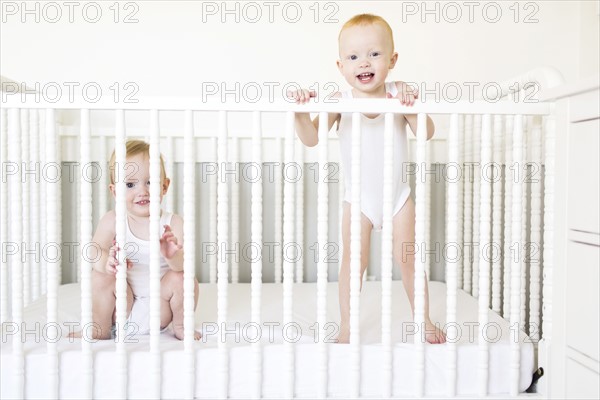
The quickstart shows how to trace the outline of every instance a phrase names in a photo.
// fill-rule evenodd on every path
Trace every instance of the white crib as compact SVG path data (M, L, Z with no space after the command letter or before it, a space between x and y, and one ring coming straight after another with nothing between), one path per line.
M532 383L533 371L544 366L552 331L552 237L554 148L553 104L509 100L423 104L406 109L392 100L321 102L298 106L287 102L207 104L191 99L144 99L134 104L115 104L108 98L94 104L36 102L32 95L12 95L2 105L1 143L3 172L1 216L2 254L1 285L2 351L1 398L180 398L407 397L520 396ZM400 281L392 280L391 179L392 151L385 151L384 223L381 246L380 279L366 282L359 297L360 207L352 207L351 344L342 346L328 342L337 321L337 285L328 281L328 271L335 262L319 255L315 282L305 282L306 262L288 252L304 246L307 187L292 174L303 170L308 157L294 135L294 112L320 112L322 122L328 112L385 113L386 139L390 144L393 113L418 113L421 128L427 115L450 116L446 144L428 144L425 130L416 132L409 172L415 176L416 220L415 311L414 322ZM91 322L91 259L82 251L90 248L94 220L110 206L101 181L88 174L105 169L114 131L117 165L124 165L126 137L145 137L151 144L151 181L157 183L159 172L158 152L164 153L168 171L174 171L176 161L183 160L182 211L186 248L201 246L185 253L185 341L160 332L158 246L151 259L151 335L136 337L118 328L115 341L68 340L66 332L77 324L86 328ZM431 276L431 173L430 151L444 172L446 229L442 250L446 282L430 282L431 320L441 322L450 340L444 345L425 345L423 329L424 274ZM244 247L250 261L250 283L240 283L240 263L224 257L241 240L240 201L244 187L221 178L220 173L243 164L251 187L250 244ZM330 233L330 214L339 212L339 196L330 189L343 190L320 175L317 184L317 244L325 252L337 236ZM66 251L60 225L71 222L78 231L77 283L61 285L61 263ZM335 135L320 124L317 160L320 172L329 163L336 165ZM272 212L274 241L272 282L263 282L265 211ZM502 88L529 82L548 87L560 84L561 77L551 69L540 69L508 81ZM117 328L126 324L126 270L117 273ZM197 205L198 162L212 169L206 186L208 205ZM266 161L275 163L274 199L263 199L263 172ZM70 184L80 200L74 217L64 216L61 197ZM206 260L209 277L200 285L199 309L193 312L193 277ZM124 242L124 192L117 190L117 242ZM64 183L65 161L78 161L87 176ZM161 132L159 119L168 114L180 120L182 134ZM153 241L158 242L159 193L151 192ZM149 118L149 130L130 131L125 115ZM115 124L109 128L96 125L91 117L100 110L111 113ZM353 147L352 186L358 189L360 145ZM228 128L242 113L251 115L251 127L242 126L237 134ZM361 132L358 118L354 119L353 143L358 144ZM195 344L191 334L195 326L203 329L204 338ZM464 251L477 241L480 247L471 260ZM175 197L166 197L164 209L174 209ZM73 131L70 115L78 115L79 127ZM200 221L201 207L207 209L208 222ZM202 223L208 245L197 236ZM472 180L464 173L476 163ZM360 192L353 192L353 203L360 203ZM217 129L202 128L209 119ZM274 210L262 207L271 200ZM63 180L54 173L63 170Z

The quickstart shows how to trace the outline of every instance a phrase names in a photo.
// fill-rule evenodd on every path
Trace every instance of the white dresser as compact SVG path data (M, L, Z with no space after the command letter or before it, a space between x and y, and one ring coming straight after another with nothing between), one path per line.
M556 124L556 146L554 236L554 244L552 298L552 337L547 356L544 386L552 398L600 398L599 309L600 287L600 200L599 196L600 166L600 123L599 91L598 76L576 84L555 88L545 94L545 100L556 100L557 111Z

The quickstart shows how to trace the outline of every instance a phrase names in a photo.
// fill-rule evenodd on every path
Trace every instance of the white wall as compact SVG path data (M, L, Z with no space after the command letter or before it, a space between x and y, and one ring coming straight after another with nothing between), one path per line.
M273 23L269 22L269 6L262 2L256 3L263 12L258 23L250 23L257 8L242 2L227 2L229 10L238 6L240 22L236 23L234 14L221 15L222 2L158 1L135 1L127 8L120 2L119 24L114 22L113 2L99 2L103 14L97 23L85 22L83 9L86 2L80 2L73 12L73 23L69 23L69 7L58 1L62 15L58 23L51 23L57 8L38 2L26 3L31 11L37 3L39 23L35 22L36 13L23 15L22 2L3 1L2 54L0 63L2 75L31 84L53 82L98 82L107 94L112 83L136 82L140 89L139 95L200 95L203 82L227 83L274 82L281 84L298 81L303 85L332 82L345 86L335 65L337 54L337 35L343 22L357 13L370 12L384 16L392 26L400 59L391 78L408 81L427 82L429 89L436 82L480 82L501 81L538 66L551 65L560 70L568 81L576 80L590 69L587 65L594 60L589 51L597 51L598 15L583 16L596 6L594 2L556 1L519 2L517 17L513 2L476 2L470 23L467 2L367 2L273 2ZM132 12L139 23L122 23L123 18ZM286 22L293 18L295 9L300 9L303 14L297 23ZM487 22L494 18L497 5L503 13L498 23ZM439 9L439 22L435 14L424 14L424 3L429 10ZM88 5L86 16L93 19L96 10ZM458 23L451 23L458 8L462 14ZM587 26L595 24L596 40L591 39L595 30L585 32ZM325 17L331 13L335 22L324 22ZM204 12L219 7L216 16ZM314 21L316 7L320 10L318 22ZM538 22L525 23L527 15Z

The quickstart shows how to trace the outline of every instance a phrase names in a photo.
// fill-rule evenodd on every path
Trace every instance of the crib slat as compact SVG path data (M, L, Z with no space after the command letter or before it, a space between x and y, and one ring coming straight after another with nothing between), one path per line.
M350 338L351 352L350 397L360 397L360 391L361 371L360 366L360 316L359 309L360 305L361 269L361 161L361 143L362 139L361 130L361 119L359 113L352 113L352 120L351 179L352 193L350 247Z
M166 136L162 135L161 147L166 150L163 151L164 159L164 164L166 176L175 176L175 159L174 138L173 134L169 132ZM175 202L176 190L169 190L165 196L163 200L165 207L165 209L174 212L176 208L175 209L176 200ZM163 145L166 141L166 146Z
M285 181L284 190L284 230L283 237L284 243L283 250L283 325L293 322L293 297L294 265L293 260L286 249L292 246L294 238L294 225L293 227L295 203L294 205L294 189L295 185L291 182L284 167L284 176L288 176ZM289 341L284 341L284 375L283 390L285 398L293 398L295 393L295 345ZM294 158L295 114L289 111L286 115L285 135L286 133L286 147L285 156L286 166L293 163Z
M480 199L481 185L481 169L482 171L481 149L482 116L478 114L474 118L473 152L475 165L477 166L474 170L473 199L473 234L474 242L479 244L470 249L473 254L473 261L472 294L475 298L479 296L479 279L480 257L481 252L480 231L480 213L481 203Z
M100 188L98 196L98 215L101 216L105 214L108 210L108 199L109 193L105 189L110 183L108 178L109 174L103 174L103 178L99 180L99 184ZM98 160L100 171L108 171L108 136L104 135L97 138L99 143L98 148L99 156Z
M92 342L89 337L86 337L88 330L84 329L93 323L92 312L92 268L91 257L96 257L96 255L85 250L87 246L92 244L93 225L92 204L92 180L86 179L91 163L91 136L90 109L81 109L80 114L80 163L82 167L80 197L80 228L81 258L80 262L81 306L81 321L83 329L82 334L83 338L81 342L82 348L82 367L84 396L89 399L93 398L93 365ZM93 252L99 250L94 245L88 248Z
M23 304L26 308L31 300L31 266L32 268L31 256L28 252L35 244L31 242L30 231L30 187L28 183L33 177L25 173L30 170L29 159L29 137L30 133L29 120L29 109L21 109L21 133L22 137L21 150L21 169L23 169L23 177L21 181L22 201L22 219L20 223L22 224L22 242L23 250L22 261L23 283Z
M31 243L41 249L40 236L40 190L41 182L36 182L36 180L29 180L31 196L30 210L31 216L30 222L31 238ZM31 121L30 126L30 153L29 158L31 163L31 167L37 171L40 171L39 154L40 147L39 142L40 138L39 125L39 110L30 110ZM31 294L32 300L36 300L40 294L40 271L42 259L39 256L31 265Z
M450 167L455 168L460 174L459 139L458 141L459 129L459 115L452 113L450 121L450 128L448 136L448 162L447 189L447 238L446 242L450 251L447 253L446 270L447 297L446 298L446 318L447 334L448 340L446 345L448 357L447 360L447 396L452 397L456 396L457 384L457 348L456 343L457 333L456 313L458 278L458 270L457 266L460 259L460 255L458 217L458 207L459 187L458 180L452 176Z
M318 133L319 137L318 172L318 186L317 201L318 205L317 226L318 254L317 277L317 320L319 333L318 350L319 355L318 362L318 369L319 380L317 393L320 398L327 398L328 388L328 346L325 341L327 317L326 315L327 303L328 259L328 254L326 254L328 239L328 209L329 191L327 179L328 179L328 172L325 168L328 163L328 113L319 113L319 126Z
M219 255L219 244L217 241L217 213L218 183L222 174L221 170L222 164L220 164L218 157L218 138L211 138L211 154L217 154L217 161L214 165L217 172L213 175L208 175L209 191L210 195L209 196L209 245L216 246L215 251L208 253L209 275L209 282L213 284L217 284L217 263Z
M128 171L126 165L126 145L125 116L123 110L117 110L115 115L116 121L115 134L115 218L116 244L120 250L117 254L118 266L116 276L116 333L117 373L116 392L119 397L123 398L127 397L127 387L128 383L127 374L127 355L125 327L127 316L127 280L126 255L124 250L126 245L126 196L125 194L126 188L125 184Z
M529 270L530 264L528 257L529 245L527 244L530 240L528 228L525 221L527 221L530 209L528 199L527 181L530 180L529 173L529 141L531 129L531 116L523 116L523 140L522 144L523 152L523 162L518 164L522 167L520 171L522 175L520 177L523 183L522 195L521 232L521 243L518 249L518 253L521 258L521 269L520 302L520 329L527 333L527 275Z
M504 252L503 267L504 271L503 278L504 283L503 290L503 301L502 316L508 320L510 313L511 268L512 258L512 240L511 236L512 230L512 201L513 179L513 171L515 167L513 160L512 142L514 126L514 117L509 116L506 118L505 135L505 149L504 156L505 160L504 193Z
M11 190L10 206L11 210L11 231L10 235L11 241L19 246L23 243L23 227L21 222L23 210L21 176L21 114L19 109L10 109L10 126L9 130L10 144L10 160L19 168L17 173L11 176L10 186ZM21 261L22 249L17 248L11 260L11 288L12 300L11 304L12 312L12 321L19 329L23 322L23 265ZM13 366L13 378L15 382L14 398L24 398L25 380L24 346L20 337L16 337L12 342ZM47 341L51 383L51 393L58 394L57 363L58 359L56 351L56 345ZM56 305L56 291L49 293L48 304ZM56 322L56 312L52 313L48 310L48 322Z
M554 215L555 169L556 147L555 143L556 137L556 124L555 117L551 115L547 117L545 129L545 146L544 163L545 167L544 174L544 226L543 249L543 299L541 332L542 340L547 343L551 343L552 335L552 310L554 254Z
M464 201L464 195L463 191L464 187L463 181L459 179L457 183L458 192L457 193L457 243L464 243L463 236L463 231L465 223L464 216L463 217L464 209L463 205ZM465 138L465 127L464 116L461 114L457 114L458 119L457 134L457 140L458 150L457 157L459 165L463 165L464 154L463 153ZM464 283L463 276L463 266L461 262L456 265L457 280L456 285L459 288L463 288Z
M530 253L526 255L530 263L529 321L528 332L532 340L536 343L541 339L539 334L541 322L541 270L540 266L541 244L541 228L542 224L541 213L541 196L542 192L541 179L542 168L541 167L542 138L541 117L534 117L534 123L531 134L531 139L532 161L531 166L532 170L528 180L531 184L531 204L530 241L528 241Z
M3 324L9 320L9 298L8 294L9 288L9 276L8 272L9 268L9 264L8 257L2 257L0 273L0 323ZM5 243L9 242L8 229L8 222L9 214L8 209L9 205L8 190L9 183L0 185L0 230L0 242ZM0 130L1 134L0 143L1 165L7 165L8 159L8 112L6 108L0 108Z
M381 282L382 288L381 297L381 317L382 353L383 357L382 364L382 397L387 398L391 397L393 392L393 361L391 327L392 315L392 278L393 256L393 178L394 153L393 148L394 121L395 115L388 112L385 116L384 147L384 158L383 177L384 181L383 194L383 215L381 255Z
M492 206L492 251L491 255L492 269L492 310L500 314L502 303L502 288L501 283L502 273L501 269L502 265L501 254L502 244L502 191L501 166L503 143L503 116L499 115L495 115L493 125L493 146L492 166L493 176L491 177L492 183L492 193L493 197Z
M234 257L230 257L228 263L231 267L231 283L239 283L239 262L240 248L239 230L240 188L240 180L236 179L231 182L231 205L230 209L231 215L231 239L229 245L230 251L234 251L235 253ZM231 150L230 154L231 166L235 171L235 177L240 173L239 154L239 142L238 137L232 137L229 145ZM252 186L252 190L254 190L254 183ZM256 162L254 158L252 162Z
M253 118L252 161L258 176L252 176L251 211L251 240L252 244L251 269L251 322L259 326L261 323L261 309L262 269L263 265L262 260L261 250L263 246L263 212L262 151L262 126L261 113L258 111L254 111ZM252 391L253 397L259 399L262 395L262 348L261 341L252 342L252 350L254 361L252 368L253 382L254 387Z
M46 214L46 209L47 205L40 208L40 216L41 236L40 245L42 249L48 244L48 224ZM48 280L47 277L48 267L46 257L43 257L40 261L40 292L42 295L47 293L47 284ZM49 166L48 162L46 158L46 143L47 137L42 136L43 143L40 147L39 157L41 166ZM40 197L43 199L48 199L47 190L48 184L44 180L40 185ZM45 127L41 130L47 135L47 112L45 111L40 114L44 120L39 125Z
M472 264L473 260L470 253L466 252L465 243L474 243L473 232L473 175L476 170L472 168L474 159L473 154L473 115L466 115L464 118L464 125L465 129L464 138L464 160L467 161L459 165L463 165L463 190L464 196L463 207L464 211L463 214L464 218L463 231L463 240L459 242L462 248L463 268L462 288L468 293L472 293Z
M424 262L425 238L424 238L426 219L425 202L426 190L426 174L420 173L420 179L416 179L415 198L416 205L415 216L415 241L417 248L415 256L414 295L414 322L420 335L415 337L414 341L415 359L415 397L423 397L425 389L425 355L424 351L425 335L424 325L425 317L425 267ZM420 113L418 116L416 159L417 165L426 165L427 159L426 145L427 135L427 114Z
M296 280L297 283L302 283L304 280L304 205L304 179L302 178L295 183L296 208L295 221L295 239L296 247L302 251L295 260ZM304 177L304 146L299 145L295 147L296 155L296 160L300 174L300 177Z
M219 330L225 329L227 321L228 293L228 284L229 278L227 256L225 249L229 242L229 209L228 205L229 201L229 192L227 183L221 173L217 183L217 244L218 248L217 273L217 317ZM220 388L219 392L220 398L227 398L229 391L229 354L228 345L225 340L219 340L218 343ZM219 167L226 165L228 161L228 128L227 119L228 115L226 111L219 111L218 159L217 163Z
M161 291L160 233L162 229L160 225L161 203L161 193L162 189L161 182L160 141L159 111L155 109L150 111L150 146L149 150L150 178L150 186L149 193L150 203L149 240L150 244L149 267L149 273L150 317L149 321L150 335L151 373L150 384L152 388L152 396L158 400L161 396L161 362L160 341L161 319L160 315L161 301L160 295Z
M519 335L521 328L521 292L522 256L520 252L522 240L522 212L523 188L522 169L524 158L524 154L523 115L516 115L514 119L513 146L513 162L515 166L514 171L516 175L513 179L512 204L512 227L511 238L513 246L513 251L516 251L516 255L512 257L511 270L511 300L510 304L511 308L510 319L511 328L510 355L510 385L509 392L512 397L518 395L520 360L520 346Z
M275 168L275 180L274 212L275 216L274 229L275 248L274 249L274 282L278 283L282 282L282 256L283 230L283 166L282 137L278 136L275 140L276 147L275 152L275 157L276 161Z
M184 255L184 331L185 373L187 377L187 384L184 398L193 399L196 385L194 340L195 318L194 285L196 262L195 252L196 234L196 169L193 112L187 109L184 113L184 148L183 205L184 233L183 231Z
M482 170L480 206L480 219L479 256L480 260L479 267L479 300L478 327L479 331L478 338L478 394L481 396L486 396L488 391L489 377L489 342L486 336L486 330L489 318L488 314L490 299L490 258L491 251L490 240L491 234L490 229L492 185L491 181L492 153L492 137L491 114L484 114L482 120L481 149L481 162Z

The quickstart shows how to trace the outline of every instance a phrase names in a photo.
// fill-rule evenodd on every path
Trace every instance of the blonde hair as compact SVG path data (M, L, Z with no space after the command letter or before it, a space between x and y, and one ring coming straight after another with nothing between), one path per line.
M360 14L354 16L343 25L338 37L338 42L341 37L342 32L346 29L356 26L360 26L373 25L377 24L383 27L388 34L392 45L392 53L394 50L394 42L392 29L385 19L379 16L371 14Z
M140 140L129 140L126 144L126 157L132 157L139 154L142 154L148 157L150 156L150 145L144 141ZM114 171L115 167L116 155L115 151L113 150L109 163L109 167L111 184L114 184ZM161 153L160 157L161 181L166 178L166 174L163 157Z

